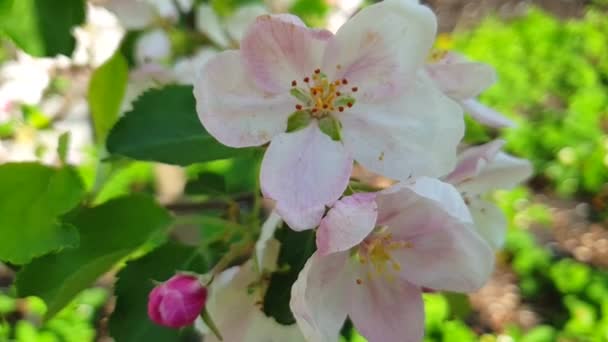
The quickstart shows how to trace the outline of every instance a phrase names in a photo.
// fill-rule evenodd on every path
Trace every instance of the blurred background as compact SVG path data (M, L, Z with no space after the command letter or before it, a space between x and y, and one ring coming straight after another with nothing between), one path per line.
M524 185L510 191L498 191L492 196L507 215L509 224L506 244L499 254L496 271L487 286L472 295L425 294L427 341L541 342L608 341L608 49L608 0L430 0L424 1L437 12L440 30L437 47L459 51L473 60L487 62L496 68L500 81L481 96L481 101L507 115L517 126L497 132L467 119L466 142L477 145L500 136L507 141L506 151L532 161L536 174ZM255 182L255 172L243 172L251 163L245 159L206 163L186 168L144 162L122 161L109 170L107 181L100 189L94 181L103 153L96 147L108 132L91 124L91 117L102 106L91 94L108 77L125 77L125 98L118 104L123 112L129 110L132 101L145 90L171 83L191 84L202 64L220 50L237 47L240 36L254 16L269 12L293 12L311 25L336 30L349 16L372 1L350 0L220 0L216 1L162 0L132 2L125 0L89 1L85 24L72 31L77 43L73 55L50 58L31 57L0 33L0 163L33 160L55 165L64 153L68 162L77 166L88 189L96 189L98 203L131 191L153 192L161 202L175 210L190 210L179 201L204 187L220 185L234 192L245 191ZM42 323L46 303L36 298L14 299L12 288L14 273L11 267L0 264L0 341L110 341L106 318L113 310L112 274L104 277L52 320ZM345 341L365 341L356 332L345 326Z

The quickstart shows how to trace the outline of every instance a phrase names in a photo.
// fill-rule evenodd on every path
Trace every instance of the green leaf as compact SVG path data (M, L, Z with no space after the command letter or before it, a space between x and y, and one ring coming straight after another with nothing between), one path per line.
M74 247L78 245L79 238L77 230L69 224L63 222L58 218L69 211L78 204L83 195L83 187L79 178L75 171L70 168L55 169L35 163L16 163L0 165L0 192L4 195L0 201L0 260L8 261L15 264L27 263L33 258L64 247Z
M37 296L43 299L49 307L45 318L50 318L73 299L81 291L91 285L94 281L136 250L152 237L167 228L170 222L170 217L167 211L156 204L151 198L141 195L133 195L112 200L94 208L84 208L72 215L67 221L80 229L80 244L78 248L68 249L56 254L50 254L35 260L21 269L17 276L16 284L17 292L20 297Z
M68 155L70 140L70 133L71 132L67 131L60 135L57 146L57 153L62 164L66 164Z
M103 142L111 128L119 117L121 104L125 93L128 77L128 66L126 60L119 51L114 56L102 65L93 73L89 86L88 101L92 116L97 142Z
M313 253L315 249L315 236L314 231L310 230L301 232L296 232L289 229L278 229L274 236L281 242L281 248L278 259L278 265L280 269L286 268L286 271L273 273L265 296L263 309L266 314L275 318L281 324L287 325L295 323L295 320L289 306L291 292L291 288L301 270L308 259Z
M17 0L10 1L0 0L0 30L10 37L21 49L34 56L54 56L58 54L70 56L75 48L75 39L72 33L73 28L84 23L85 17L85 0Z
M224 146L207 133L199 121L195 108L195 102L191 86L169 86L164 88L151 90L142 95L134 104L134 109L121 118L112 130L108 138L107 147L109 152L141 160L157 161L172 164L187 165L197 162L202 162L229 158L240 155L250 154L252 149L235 149Z
M306 111L295 111L288 119L287 132L292 132L306 127L310 122L312 118L311 117L310 113Z
M116 285L117 304L110 321L110 331L113 338L122 342L156 341L169 342L179 340L179 331L159 326L150 321L146 312L148 295L154 286L153 281L163 281L173 276L176 270L202 273L206 272L208 266L206 261L196 248L183 246L176 243L168 243L147 255L137 260L128 263L126 267L117 275L119 279Z
M340 141L341 139L340 129L341 129L339 121L331 116L327 116L319 120L319 126L320 130L331 138L335 141Z

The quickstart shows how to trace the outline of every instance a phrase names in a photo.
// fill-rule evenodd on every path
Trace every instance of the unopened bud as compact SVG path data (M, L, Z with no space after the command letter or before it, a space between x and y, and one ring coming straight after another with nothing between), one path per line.
M207 290L195 275L177 274L165 282L158 285L150 292L148 303L148 315L152 321L160 325L175 328L179 328L190 325L194 322L201 312L205 305L207 297Z

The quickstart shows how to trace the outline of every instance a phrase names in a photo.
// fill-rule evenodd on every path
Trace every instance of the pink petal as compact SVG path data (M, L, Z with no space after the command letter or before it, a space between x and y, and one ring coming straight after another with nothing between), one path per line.
M470 200L469 205L468 205L473 218L476 230L481 237L495 250L501 248L503 245L505 240L507 224L506 219L502 211L494 204L481 199L474 198Z
M325 210L325 206L333 203L341 196L348 183L352 167L352 160L340 142L334 141L320 130L314 121L306 128L290 133L283 133L274 138L268 148L264 157L261 168L261 186L264 196L276 201L276 210L293 230L301 230L313 228L318 225Z
M485 144L468 148L461 153L458 158L459 160L455 169L445 177L445 181L455 185L457 185L464 181L476 177L486 167L488 163L492 161L499 152L505 142L504 140L498 139Z
M414 77L417 69L422 66L433 43L436 30L436 18L430 9L413 1L389 0L366 7L349 20L339 29L334 38L329 42L324 58L322 70L327 73L330 79L339 79L346 78L350 83L359 86L364 92L374 91L374 88L383 88L385 97L397 95L396 90L386 91L394 87L386 84L402 83L395 80L404 77Z
M462 181L458 185L458 189L463 193L474 195L481 194L497 189L509 189L519 184L531 176L533 172L532 165L528 160L517 158L503 152L499 152L496 156L483 167L476 176Z
M318 253L314 253L307 262L292 287L290 307L299 326L307 341L324 342L337 342L340 330L346 318L348 302L355 299L349 295L350 287L352 287L353 279L348 272L348 253L337 253L324 257L319 256Z
M420 74L413 83L398 97L386 102L364 103L358 102L351 108L338 115L343 127L342 132L344 143L347 149L365 168L388 177L404 181L411 176L439 176L451 172L456 162L456 147L464 133L464 122L460 106L439 91L427 76Z
M415 342L421 341L424 334L424 308L421 290L417 287L399 279L388 280L381 276L366 277L366 273L361 272L360 276L361 284L355 286L352 290L350 304L349 315L354 325L360 333L370 341L392 341Z
M472 118L481 123L488 126L496 128L512 127L516 125L509 119L503 115L496 111L484 105L478 101L474 99L468 99L461 101L461 103L465 112L469 113Z
M345 251L359 244L374 229L377 216L377 206L375 202L375 194L371 193L360 193L345 197L335 203L321 222L316 237L316 241L318 252L321 256L341 251Z
M322 54L328 39L334 35L330 31L308 29L298 17L288 14L266 15L259 16L246 33L241 43L241 48L247 70L260 88L272 93L287 91L290 87L293 80L299 81L306 76L311 75L315 69L320 67Z
M407 242L410 246L394 250L391 255L400 263L402 278L418 286L447 291L468 292L478 289L487 281L493 268L494 254L490 247L474 230L471 216L459 192L451 185L432 178L420 178L413 183L397 185L378 195L377 201L379 209L378 224L387 226L395 239Z
M268 142L274 136L285 131L287 126L287 118L294 110L294 101L287 95L269 95L256 88L251 80L247 78L239 51L225 51L214 56L206 63L198 80L194 85L194 92L197 102L197 112L202 123L210 134L223 144L234 147L256 146Z
M437 84L442 91L451 98L458 100L463 100L475 97L496 82L496 74L493 68L487 64L470 62L445 63L435 63L426 65L426 69L429 75Z

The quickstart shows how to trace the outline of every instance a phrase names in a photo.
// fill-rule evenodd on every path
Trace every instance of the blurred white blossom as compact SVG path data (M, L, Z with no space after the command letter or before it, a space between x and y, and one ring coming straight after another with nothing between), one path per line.
M74 33L77 41L77 45L72 57L73 63L77 65L89 65L96 67L102 64L111 57L119 46L124 33L124 31L115 15L103 7L88 5L87 10L87 21L84 26L76 28Z

